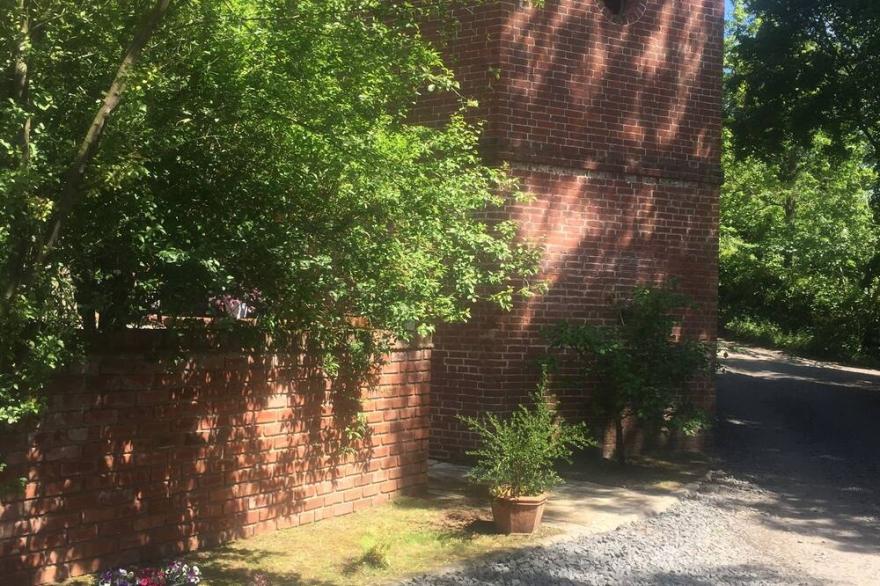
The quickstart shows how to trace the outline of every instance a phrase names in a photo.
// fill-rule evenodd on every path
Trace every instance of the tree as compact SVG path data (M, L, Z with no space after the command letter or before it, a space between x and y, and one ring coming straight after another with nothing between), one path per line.
M872 146L868 154L876 164L880 155L880 105L876 98L880 93L880 4L872 0L745 0L745 4L738 2L737 18L731 31L734 40L731 57L733 69L728 81L729 94L735 98L729 101L734 145L740 152L763 155L779 155L792 145L807 149L813 148L815 134L820 133L831 140L827 145L843 156L852 134L858 134Z
M830 139L818 134L811 149L791 149L798 156L795 171L779 169L784 163L762 161L756 157L739 157L729 148L723 158L726 177L721 199L720 291L723 320L738 333L778 339L799 334L801 349L829 355L855 356L869 352L877 325L877 282L866 276L878 245L878 233L870 203L871 189L876 182L876 173L863 162L868 145L853 143L846 158L829 158L826 151Z
M831 356L856 356L875 351L877 333L876 286L880 257L877 253L877 195L871 208L871 190L877 190L880 114L875 98L878 91L880 6L858 0L828 1L751 0L736 3L726 41L727 127L721 221L721 301L723 322L736 332Z
M434 91L457 92L454 77L435 46L421 35L420 22L444 13L450 3L440 0L416 3L381 0L267 0L106 2L98 12L66 0L4 2L0 43L17 48L0 65L8 73L0 113L0 262L3 290L10 291L0 318L0 409L36 404L41 379L63 360L77 332L117 329L139 324L150 314L189 315L205 313L210 299L231 295L260 308L259 326L275 332L306 331L328 351L351 342L353 316L369 324L369 334L357 341L369 349L388 338L430 332L436 323L466 320L472 303L485 299L507 307L515 294L533 291L538 251L518 238L515 224L481 220L519 194L504 171L484 165L477 150L479 127L466 119L467 104L442 127L414 124L410 115L421 94ZM27 62L27 92L19 92L21 62Z

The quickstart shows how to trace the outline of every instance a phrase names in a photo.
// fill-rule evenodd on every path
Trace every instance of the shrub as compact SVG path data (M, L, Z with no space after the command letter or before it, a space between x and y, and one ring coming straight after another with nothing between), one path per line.
M547 393L549 375L545 367L537 391L531 395L532 408L522 404L506 419L491 413L484 418L464 417L459 418L480 436L481 447L467 453L477 458L476 464L467 476L473 481L487 484L493 496L510 498L541 495L562 481L554 466L560 460L569 461L574 448L582 448L594 444L588 437L586 425L582 423L571 425L564 422L558 415L555 405L548 400Z
M688 383L698 374L709 370L713 353L710 345L696 340L676 339L673 334L682 321L677 315L692 304L688 297L678 292L672 284L658 288L640 287L634 291L632 298L619 306L617 325L606 327L561 322L547 333L553 348L574 351L587 373L598 377L599 383L596 394L599 409L605 417L614 422L616 428L618 460L625 462L623 421L629 417L656 429L678 430L692 436L708 425L707 415L694 407L687 394Z
M71 344L83 334L123 330L164 317L183 317L217 312L207 300L239 300L258 312L257 326L276 341L303 331L330 356L349 345L353 315L372 333L373 356L380 357L391 339L429 333L439 324L467 321L474 304L484 300L509 309L515 298L538 290L539 248L522 239L515 221L488 221L496 211L525 197L508 171L484 161L480 151L481 126L473 118L475 103L463 98L444 124L419 125L416 105L432 91L458 102L458 83L437 45L420 32L423 22L455 24L450 1L338 0L176 2L169 12L144 10L157 2L105 2L96 10L72 10L70 1L2 3L0 41L0 69L10 74L0 81L0 423L13 423L38 412L42 390L55 368L71 361ZM111 95L116 109L105 103L93 125L97 102ZM130 47L125 62L120 70L120 44ZM108 91L115 72L126 82ZM28 74L16 84L10 83L14 71Z
M787 331L777 324L769 320L758 317L744 316L736 316L729 319L724 326L729 334L742 341L784 348L788 350L803 352L814 346L814 336L808 331L804 329L793 331Z

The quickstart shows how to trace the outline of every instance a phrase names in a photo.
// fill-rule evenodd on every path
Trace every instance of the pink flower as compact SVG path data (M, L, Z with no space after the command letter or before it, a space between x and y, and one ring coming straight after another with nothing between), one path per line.
M145 568L138 572L138 577L137 586L166 586L166 581L163 573L160 569L154 568Z

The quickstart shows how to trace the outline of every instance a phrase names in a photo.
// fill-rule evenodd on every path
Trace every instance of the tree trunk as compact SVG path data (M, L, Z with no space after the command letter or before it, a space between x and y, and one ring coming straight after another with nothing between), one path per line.
M18 36L15 47L11 94L13 100L26 114L17 138L20 153L19 170L24 175L28 175L31 159L31 148L30 143L32 120L30 109L29 73L30 25L30 0L19 0L17 5L19 21ZM10 292L13 283L20 280L30 249L32 238L28 219L27 188L17 189L8 211L11 215L9 256L5 260L3 270ZM0 318L6 314L8 307L5 302L0 308ZM19 185L28 185L25 178ZM5 291L4 301L8 300Z
M25 169L30 163L30 136L32 123L29 106L29 71L28 54L30 43L30 0L19 0L18 6L20 14L19 37L16 47L16 52L14 78L14 88L13 95L16 102L28 112L22 126L19 138L22 164Z
M626 464L626 447L624 433L623 417L619 415L615 417L615 447L616 457L619 464L624 465Z
M785 195L782 205L784 216L784 224L786 232L786 243L792 243L795 235L795 224L797 213L797 195L795 191L797 183L797 178L800 171L800 149L792 148L786 154L781 177L786 186ZM794 262L794 253L788 245L783 252L783 266L787 269L791 269Z
M789 245L793 240L796 229L795 223L797 212L797 199L793 192L794 184L786 194L783 205L786 234L786 238ZM783 266L787 269L793 268L794 256L790 245L784 250Z
M61 192L56 203L56 210L44 234L38 244L33 262L20 258L19 262L28 266L13 267L12 276L4 292L2 301L4 312L11 303L20 286L29 282L41 268L58 241L62 228L68 219L71 212L82 196L82 185L86 170L96 154L106 125L112 113L120 102L125 89L128 77L138 62L143 49L158 29L170 6L172 0L156 0L153 8L140 23L94 118L78 148L75 156L63 177Z

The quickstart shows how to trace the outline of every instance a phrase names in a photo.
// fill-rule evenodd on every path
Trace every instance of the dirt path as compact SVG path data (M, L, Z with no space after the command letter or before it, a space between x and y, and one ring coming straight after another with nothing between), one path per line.
M719 450L728 472L756 488L743 503L752 541L804 573L826 582L854 584L880 584L880 372L786 358L783 354L754 348L730 352L725 362L726 372L719 377Z
M725 358L726 371L719 378L718 452L722 463L702 489L663 514L605 534L572 539L522 551L463 570L415 579L413 584L669 584L699 586L721 584L833 584L880 585L880 373L784 358L781 354L745 348Z

